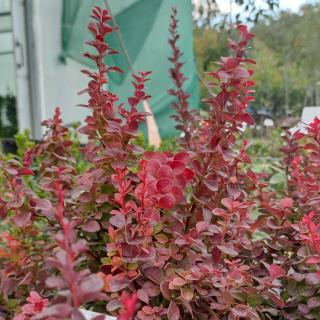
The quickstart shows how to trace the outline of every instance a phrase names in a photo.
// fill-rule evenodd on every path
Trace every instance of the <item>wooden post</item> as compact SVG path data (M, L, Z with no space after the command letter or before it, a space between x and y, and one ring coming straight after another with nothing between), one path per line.
M147 116L146 121L147 125L147 129L148 141L149 145L156 146L154 147L159 148L161 144L161 139L156 121L155 122L155 117L154 117L151 109L147 101L145 100L143 100L143 105L144 111L150 113L150 116Z

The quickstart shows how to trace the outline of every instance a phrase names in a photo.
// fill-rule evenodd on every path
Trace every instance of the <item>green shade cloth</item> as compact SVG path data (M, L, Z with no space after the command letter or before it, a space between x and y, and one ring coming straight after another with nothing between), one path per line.
M188 79L185 84L184 90L191 95L189 102L192 109L198 108L199 103L199 89L193 52L192 13L192 7L191 0L108 0L109 5L119 27L124 42L135 71L152 71L146 92L153 97L148 102L155 116L162 138L174 137L179 132L174 128L175 122L170 117L174 112L171 107L174 98L168 95L167 90L173 87L168 71L171 65L167 58L172 54L168 43L169 33L168 29L171 10L173 6L177 8L178 12L180 38L178 44L183 54L182 59L184 63L183 72ZM80 55L89 49L84 43L90 36L86 26L89 21L88 17L93 5L105 7L105 1L80 0L64 0L62 23L62 44L64 55L88 65L89 61ZM111 47L119 51L121 55L114 55L107 58L107 65L117 65L126 72L122 75L113 75L109 84L109 89L119 95L124 103L133 92L131 72L117 36L114 34L108 37L108 41ZM142 131L146 132L145 127L141 127Z

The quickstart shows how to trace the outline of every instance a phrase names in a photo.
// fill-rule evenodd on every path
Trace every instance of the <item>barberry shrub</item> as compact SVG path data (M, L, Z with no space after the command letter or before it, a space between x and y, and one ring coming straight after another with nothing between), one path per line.
M47 131L41 142L27 149L22 159L1 157L0 192L1 241L0 246L0 319L26 320L31 319L85 319L80 308L117 316L121 320L238 319L318 319L320 304L320 263L319 180L320 120L315 119L305 134L298 132L285 138L283 168L287 177L287 187L281 192L275 192L268 183L268 175L254 172L250 167L251 160L247 153L250 143L240 138L243 124L254 124L246 108L253 99L253 82L250 78L253 72L249 67L254 61L247 58L247 45L253 36L243 24L237 27L239 40L229 42L231 57L222 57L217 71L210 73L217 94L208 96L208 116L204 117L191 110L183 85L186 79L182 72L182 54L179 49L178 19L175 8L171 17L169 43L172 49L170 74L174 86L168 93L177 98L172 107L176 110L177 127L183 134L178 141L178 151L146 151L138 145L138 127L148 114L139 111L138 105L149 97L145 86L151 72L142 72L132 75L133 94L126 102L106 89L110 72L122 72L120 68L105 65L105 56L116 53L105 39L114 30L109 24L111 18L106 10L94 7L88 28L94 38L87 44L93 49L84 55L98 66L95 71L82 70L91 80L84 91L90 98L84 106L91 112L80 131L88 137L87 145L80 147L68 129L63 126L60 110L56 109L53 119L42 122Z

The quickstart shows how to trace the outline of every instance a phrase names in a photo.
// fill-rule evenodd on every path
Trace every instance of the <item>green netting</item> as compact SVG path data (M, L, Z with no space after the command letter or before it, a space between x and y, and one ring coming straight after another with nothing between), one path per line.
M162 139L177 134L174 121L169 117L173 112L170 106L174 98L167 94L167 90L173 86L169 76L168 71L170 64L167 58L170 54L170 49L167 42L169 35L168 28L171 9L174 5L178 9L180 39L179 46L184 54L182 58L185 63L183 70L188 79L185 84L185 90L192 95L189 101L191 108L198 108L199 100L198 84L193 53L192 20L192 7L191 0L108 0L108 3L120 29L121 34L135 71L152 71L151 79L148 84L148 92L152 97L149 103L155 115ZM105 6L105 1L80 0L64 0L62 28L62 44L65 55L84 64L89 62L80 56L87 48L84 43L89 37L86 27L89 13L94 5ZM118 50L121 54L107 58L107 64L120 66L126 72L122 75L113 76L108 87L123 99L127 98L132 94L131 77L127 61L117 37L113 34L108 40L112 48Z

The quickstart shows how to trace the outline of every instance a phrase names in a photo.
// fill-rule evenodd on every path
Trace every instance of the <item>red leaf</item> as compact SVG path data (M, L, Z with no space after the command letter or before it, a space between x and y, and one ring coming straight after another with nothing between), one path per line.
M142 288L147 293L149 297L155 297L159 295L160 291L160 287L151 281L147 281L143 284Z
M174 278L171 282L170 281L169 288L172 289L176 288L179 287L177 288L184 286L187 282L187 281L179 277Z
M248 311L249 307L244 305L237 305L231 309L232 313L236 315L237 317L244 318L247 316Z
M132 107L136 106L139 102L139 100L135 98L131 97L127 99L129 100L128 101L131 107Z
M290 198L287 197L285 198L280 201L281 205L284 209L287 208L291 208L293 205L293 200Z
M186 168L183 173L183 175L188 181L192 179L193 179L194 175L194 173L191 169L187 168Z
M316 257L311 257L307 259L306 263L309 264L316 264L320 263L320 257L314 256Z
M245 114L241 114L237 116L238 119L248 124L249 125L254 125L255 123L254 119L252 117L249 113L243 113Z
M239 64L240 63L239 59L232 57L221 57L221 59L226 69L230 70L236 68Z
M148 295L146 291L142 289L140 289L137 291L137 295L139 299L140 300L147 304L149 303L149 299Z
M156 185L158 192L163 193L167 193L171 191L173 186L172 180L168 178L163 178L158 181Z
M159 178L166 177L172 177L173 175L173 171L171 167L167 165L161 165L158 171L157 170L157 174Z
M167 317L168 315L168 320L180 320L180 310L174 301L171 300L168 310Z
M103 288L103 282L101 278L97 275L95 274L91 274L82 280L80 284L80 289L82 292L82 293L86 294L98 292Z
M170 209L174 207L175 203L175 197L171 194L166 194L159 199L158 204L160 208L166 209Z
M109 284L110 292L117 292L122 290L128 287L129 283L128 278L123 276L124 275L118 274L120 275L115 276L110 280L108 284Z
M303 138L305 135L304 133L297 131L293 134L293 138L296 140L299 140Z
M88 203L92 201L93 200L92 196L89 192L85 192L81 194L78 199L79 199L80 202L84 203Z
M250 76L249 72L246 69L242 68L238 67L240 68L236 68L233 73L233 77L236 79L244 79Z
M34 173L31 169L27 168L22 168L18 170L18 175L21 176L30 175L34 175Z
M234 201L232 199L228 198L223 198L221 201L222 204L231 211L234 209Z
M35 209L37 210L46 211L50 210L52 207L51 202L49 200L45 199L39 199L37 202Z
M100 226L98 222L94 220L89 220L86 224L82 226L82 230L84 230L86 232L92 233L96 232L100 230Z
M46 283L47 287L52 288L56 288L60 289L64 287L65 286L65 282L63 278L56 276L50 276L50 277L46 279Z
M31 223L31 213L29 212L25 213L18 213L13 216L13 220L15 224L19 227L25 227L30 225Z
M160 162L158 160L152 159L148 161L147 165L147 169L149 173L150 174L155 177L158 170L159 170L160 166Z
M122 214L116 214L110 218L109 223L118 228L123 228L125 226L126 222L125 216Z
M248 28L247 26L243 24L239 24L238 26L237 24L237 28L239 32L246 34L248 32Z
M285 276L286 274L285 270L278 266L279 265L271 264L269 270L270 276L272 279L276 279L280 277Z
M270 291L268 291L268 294L270 298L277 307L282 308L286 305L285 304L280 297L279 297L274 293Z
M206 221L200 221L196 223L196 229L198 233L200 233L206 230L207 230L207 229L209 225L210 224Z
M108 71L113 72L124 73L124 72L121 68L116 66L111 66L113 67L108 67Z
M306 280L306 284L311 286L315 286L319 285L320 281L320 276L319 272L311 272L307 274L305 280Z
M160 214L158 210L155 208L151 207L147 209L146 209L144 214L144 218L147 219L148 219L155 224L160 222Z
M214 263L221 263L222 253L222 252L219 248L215 247L212 250L212 259Z
M160 283L162 276L162 272L160 268L156 267L151 267L149 268L144 270L144 275L156 283Z
M180 187L176 186L174 186L171 191L172 195L175 197L176 201L180 201L183 197L183 192Z
M160 289L163 296L168 300L172 299L171 298L171 292L169 288L169 281L164 281L160 283Z
M182 162L177 160L175 160L170 163L170 167L173 169L174 173L174 174L178 175L184 172L185 166L186 165Z
M219 245L216 247L224 253L232 257L238 256L239 254L235 249L234 251L233 245Z
M190 160L190 156L188 152L183 151L178 153L174 156L174 160L177 160L182 162L186 165L189 161Z
M204 184L209 190L214 192L218 191L219 183L218 177L214 177L216 178L205 178L203 181Z

